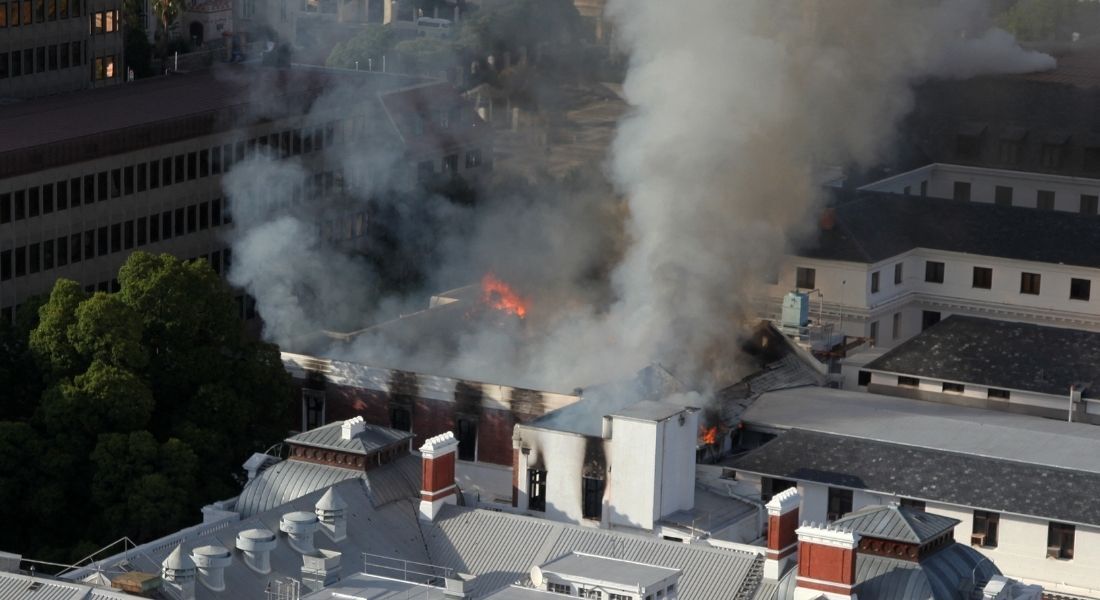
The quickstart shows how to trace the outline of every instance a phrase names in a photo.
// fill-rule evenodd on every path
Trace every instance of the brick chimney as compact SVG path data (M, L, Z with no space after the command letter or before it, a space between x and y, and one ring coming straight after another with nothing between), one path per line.
M812 523L803 525L796 530L799 544L797 582L793 600L815 600L821 597L831 600L855 600L856 548L861 535L848 530L827 526L818 526Z
M776 494L766 505L768 516L768 530L766 559L764 565L764 578L777 581L785 574L792 562L797 559L798 543L798 536L800 495L797 488L793 487Z
M455 465L458 442L453 433L449 431L428 439L419 449L422 455L422 481L421 500L419 512L421 519L434 520L444 504L456 504Z

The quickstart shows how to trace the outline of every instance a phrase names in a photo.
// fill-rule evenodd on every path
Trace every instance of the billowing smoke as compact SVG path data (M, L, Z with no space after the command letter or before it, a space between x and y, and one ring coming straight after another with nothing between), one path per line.
M468 330L453 344L438 344L429 326L411 341L368 333L336 351L341 357L386 366L559 390L617 377L656 361L696 389L708 388L737 368L740 333L757 308L752 302L759 283L772 274L783 254L812 233L819 198L816 172L829 165L870 165L887 157L897 123L912 107L911 85L925 78L1034 71L1053 67L1052 58L1021 49L1007 33L989 27L980 1L774 0L611 0L607 9L631 64L624 89L632 110L620 124L606 170L618 194L604 193L597 184L554 198L540 198L540 187L497 193L469 209L430 196L417 202L422 218L398 218L397 238L435 237L441 252L421 258L422 292L379 298L376 267L325 244L315 233L319 208L285 208L279 187L305 174L258 160L238 168L225 180L238 226L231 280L256 296L270 339L285 344L336 321L372 324L425 306L426 294L475 281L491 269L533 299L531 324ZM379 147L368 153L344 149L330 160L359 175L350 202L384 199L390 189L405 193L379 166L399 164L400 152ZM405 195L402 202L383 204L400 216L410 209ZM441 229L418 229L420 221L451 224Z

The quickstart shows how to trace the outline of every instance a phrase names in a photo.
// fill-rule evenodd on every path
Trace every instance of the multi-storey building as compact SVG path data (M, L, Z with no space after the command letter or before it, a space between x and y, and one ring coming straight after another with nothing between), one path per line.
M121 31L121 0L4 0L0 5L0 98L25 98L117 84L124 81L123 64L123 35Z
M231 220L220 178L237 164L260 152L282 160L296 159L312 175L289 195L296 202L316 196L338 197L343 186L341 149L369 135L376 144L395 144L398 152L416 139L395 125L380 97L399 91L399 97L426 111L436 106L464 107L461 97L447 86L404 77L311 70L283 70L236 67L224 72L209 71L163 78L0 107L0 308L4 317L28 297L48 291L59 276L78 280L89 290L113 290L115 273L132 249L145 249L190 258L205 257L220 273L231 261L224 233ZM403 172L406 181L414 181L417 164L428 163L442 172L461 163L457 158L466 143L490 151L470 108L469 118L447 123L447 143L436 146L439 157L418 145ZM364 236L365 202L332 202L343 222L357 225L349 230L329 228L328 237ZM359 93L357 103L326 102L323 109L312 104L338 83ZM428 111L422 137L435 133ZM243 306L246 318L252 310L246 300Z
M1091 281L1100 278L1100 256L1091 250L1100 242L1100 229L1093 218L1066 210L1048 210L921 196L919 180L901 193L862 192L854 199L840 202L824 212L817 240L786 258L765 293L764 314L777 315L781 297L794 289L812 292L809 317L820 323L831 323L849 336L869 337L877 346L893 347L952 313L1096 330L1100 329L1100 300L1091 297ZM1065 196L1092 197L1090 180L1082 180Z

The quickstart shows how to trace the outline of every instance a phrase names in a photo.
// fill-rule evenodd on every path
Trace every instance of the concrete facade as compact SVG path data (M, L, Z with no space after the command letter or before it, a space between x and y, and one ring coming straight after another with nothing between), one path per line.
M0 11L5 14L0 20L0 98L26 98L118 84L125 81L121 24L121 0L6 0L0 3Z

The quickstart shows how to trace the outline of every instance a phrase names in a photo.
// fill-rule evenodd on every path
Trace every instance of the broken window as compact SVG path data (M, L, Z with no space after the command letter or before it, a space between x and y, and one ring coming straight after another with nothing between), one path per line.
M812 268L796 267L796 287L802 289L815 289L816 277L816 270Z
M1048 528L1048 544L1047 557L1050 558L1069 560L1073 558L1074 550L1075 526L1070 524L1050 522Z
M998 513L976 510L975 509L973 517L973 525L972 530L971 545L989 548L993 548L997 547L999 517Z
M604 480L601 478L582 477L583 499L583 506L582 508L583 518L598 520L602 517L602 500L604 488Z
M456 437L459 443L458 456L460 460L472 461L476 460L477 426L476 421L469 419L458 419L456 425Z
M546 493L547 473L545 470L533 469L528 469L528 509L543 512L546 510Z
M828 504L827 521L834 521L851 512L853 503L853 494L852 490L829 487L828 492Z
M302 400L303 404L302 413L302 423L303 431L309 431L324 424L325 408L325 394L323 390L302 389Z

